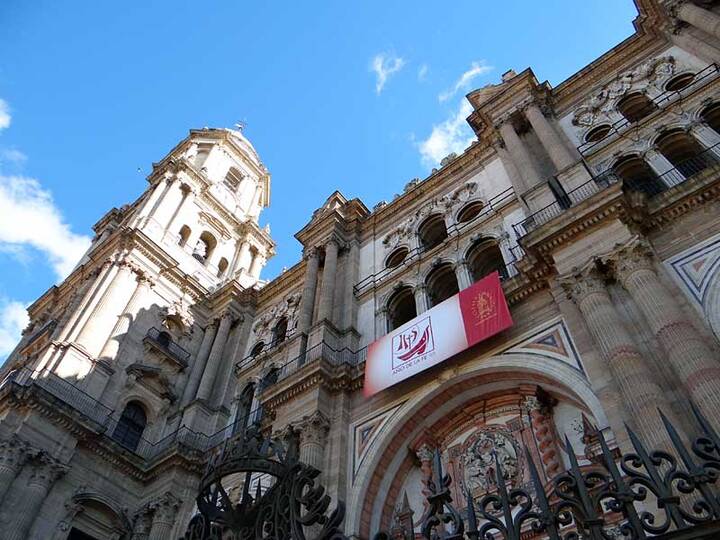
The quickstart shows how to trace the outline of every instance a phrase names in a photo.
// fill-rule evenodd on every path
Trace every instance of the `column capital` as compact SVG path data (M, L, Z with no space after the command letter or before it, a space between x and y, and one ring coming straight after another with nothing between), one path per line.
M597 269L594 268L579 272L560 279L560 284L569 299L577 303L581 302L586 298L594 294L607 294L604 277Z
M182 502L169 491L150 501L148 505L149 510L153 511L153 516L152 521L157 522L170 523L174 522L177 512Z
M617 279L624 285L628 278L638 271L648 271L655 272L654 255L649 246L643 242L639 241L633 241L633 242L618 249L605 259Z
M311 247L306 247L303 251L303 259L309 260L310 259L317 259L319 256L319 250L317 247L313 246Z
M0 442L0 466L6 467L12 469L17 470L29 459L37 454L37 451L33 449L14 435L8 440Z
M330 428L330 421L324 414L316 410L313 414L303 417L301 421L295 426L299 431L301 444L311 443L324 444Z
M415 454L422 464L422 462L430 462L433 458L435 452L435 448L431 447L428 443L424 443L415 450Z
M543 406L539 399L533 395L525 396L523 400L523 406L525 410L529 412L536 411L540 411L543 407Z
M36 485L44 489L48 488L59 478L67 472L69 468L58 461L45 452L40 452L37 456L30 461L33 465L30 476L28 480L28 485Z

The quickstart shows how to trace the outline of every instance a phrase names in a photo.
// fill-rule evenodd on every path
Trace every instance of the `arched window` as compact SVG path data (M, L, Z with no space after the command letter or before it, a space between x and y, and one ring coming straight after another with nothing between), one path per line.
M647 116L656 110L657 106L644 94L639 92L634 92L627 95L617 103L617 110L630 122L636 122Z
M255 383L248 383L243 390L238 400L237 409L234 425L232 430L233 434L243 430L248 426L255 393Z
M169 347L170 344L172 340L171 336L168 332L164 331L162 331L158 333L157 342L161 345L166 348Z
M477 281L490 274L497 270L502 280L506 279L508 275L504 259L502 253L494 239L486 238L477 240L468 251L466 255L466 260L471 276L473 282Z
M714 103L705 108L701 113L701 117L704 122L717 133L720 134L720 103Z
M285 340L287 332L288 322L287 317L281 317L278 321L273 330L273 344L276 345L280 343Z
M681 174L687 178L695 174L708 167L711 163L709 156L704 155L700 155L703 149L699 143L691 136L682 129L676 129L671 131L664 133L656 140L656 146L658 150Z
M183 225L180 230L179 232L178 241L178 245L183 246L185 246L189 238L191 233L191 229L186 225Z
M279 369L276 367L272 367L263 378L260 384L260 389L264 390L278 382L279 374Z
M446 226L443 217L440 215L434 215L425 220L418 230L421 244L424 250L427 251L441 244L448 237Z
M464 206L460 212L458 213L457 220L460 223L464 223L468 222L472 220L478 216L482 210L484 205L481 201L473 201Z
M263 351L265 347L265 343L262 341L260 341L255 344L251 350L250 355L250 357L254 358L261 354Z
M389 332L403 325L417 316L417 312L414 295L412 289L406 286L399 289L389 299L387 305L387 326Z
M235 192L240 184L244 176L237 168L231 167L227 173L224 179L224 184L230 191Z
M193 251L193 257L197 259L201 263L205 264L210 257L217 244L215 237L210 232L205 231L201 235Z
M386 268L394 268L400 265L404 261L407 256L409 251L408 248L403 246L398 248L390 254L386 261Z
M695 73L684 73L671 78L665 85L665 91L678 91L686 87L693 81L695 77Z
M445 263L434 269L428 276L426 280L426 284L430 308L451 297L459 292L459 287L454 268L451 264Z
M147 418L143 407L137 401L131 401L126 406L121 416L113 433L112 438L126 448L133 451L137 449L139 443L147 423Z
M608 124L604 124L591 129L585 136L584 141L587 143L593 142L597 142L603 140L609 133L612 127Z
M623 188L628 191L636 191L645 193L649 196L653 196L666 190L667 186L657 175L648 163L637 155L623 157L613 165L612 169L623 181Z
M228 263L227 259L223 257L224 258L221 258L218 264L218 270L217 277L222 277L224 276L226 272L228 267Z

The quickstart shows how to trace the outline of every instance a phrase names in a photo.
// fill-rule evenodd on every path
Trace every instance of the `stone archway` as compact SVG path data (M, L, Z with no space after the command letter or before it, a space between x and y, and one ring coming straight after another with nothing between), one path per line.
M132 533L132 527L125 509L109 498L100 494L91 492L81 492L75 494L66 505L67 513L64 519L59 524L53 540L65 540L73 529L94 537L115 540L129 540Z
M357 472L356 481L348 501L347 529L350 534L366 538L381 527L383 518L387 523L385 503L399 496L398 478L407 473L413 461L405 448L422 430L436 422L450 409L457 408L481 395L521 385L535 385L574 403L592 416L601 430L609 426L599 401L592 391L588 382L581 373L568 365L553 359L523 354L507 354L489 358L472 360L460 365L450 366L437 377L435 385L422 387L402 405L401 409L383 429L383 434L376 440Z

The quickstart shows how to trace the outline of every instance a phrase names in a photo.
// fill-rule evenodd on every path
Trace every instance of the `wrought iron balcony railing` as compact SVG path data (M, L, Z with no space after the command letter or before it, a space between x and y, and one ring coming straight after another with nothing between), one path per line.
M515 193L512 187L505 190L487 201L487 203L477 215L468 221L461 223L454 223L447 227L447 237L438 245L444 245L451 239L456 237L496 213L497 209L511 202L515 197ZM377 272L366 277L353 286L355 296L362 294L366 290L373 287L378 283L397 273L411 265L416 263L423 254L428 252L424 247L420 246L409 251L401 263L392 267L384 268ZM515 275L511 268L509 268L509 275ZM438 246L436 246L428 251L432 251ZM506 264L512 266L512 261Z
M147 334L144 340L149 342L167 355L174 359L184 366L187 367L190 353L182 347L173 341L171 337L168 333L154 327L149 329Z
M701 88L716 78L720 75L720 69L717 65L713 63L696 73L692 80L683 88L675 90L668 90L651 100L657 109L661 110L671 103ZM609 125L608 133L598 140L587 141L577 147L579 152L584 156L601 146L607 144L613 140L630 126L633 122L624 117Z
M720 143L677 163L673 168L660 175L649 175L643 178L638 178L628 181L624 180L612 170L603 172L558 200L531 215L513 226L518 238L523 237L533 230L557 217L570 208L615 183L622 182L626 190L643 192L651 198L683 183L711 167L720 166Z
M607 171L591 178L591 180L568 192L557 200L534 213L520 222L513 224L513 228L518 238L523 237L533 230L557 217L563 213L569 208L573 207L599 192L614 184L619 182L620 178L612 171Z
M121 415L97 400L69 381L51 372L43 371L36 371L26 368L11 371L0 383L0 390L14 384L23 387L36 387L47 392L79 413L93 424L95 430L114 440L113 436ZM234 435L241 427L237 422L252 423L259 423L263 416L261 406L247 415L247 419L239 418L236 423L221 430L210 436L196 432L184 425L153 443L141 435L136 446L130 448L116 441L132 453L146 460L151 461L168 451L181 445L200 452L205 452L222 443L225 439Z

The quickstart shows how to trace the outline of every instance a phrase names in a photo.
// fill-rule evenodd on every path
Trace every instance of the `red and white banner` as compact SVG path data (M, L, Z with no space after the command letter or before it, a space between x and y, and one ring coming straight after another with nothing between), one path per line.
M435 365L479 342L508 328L513 324L499 279L499 274L495 272L480 280L369 345L365 369L364 395L368 397Z

